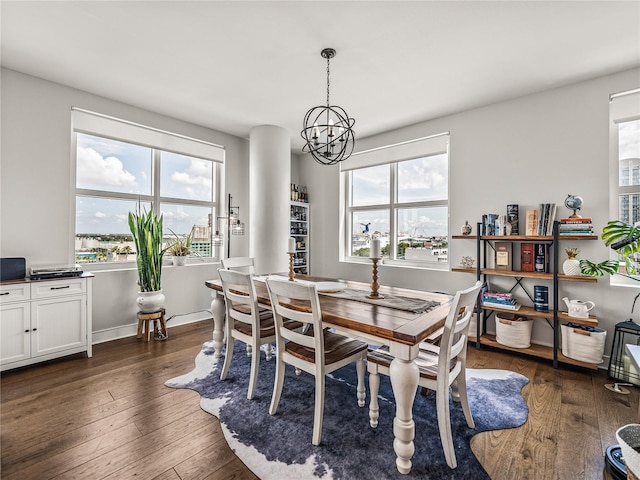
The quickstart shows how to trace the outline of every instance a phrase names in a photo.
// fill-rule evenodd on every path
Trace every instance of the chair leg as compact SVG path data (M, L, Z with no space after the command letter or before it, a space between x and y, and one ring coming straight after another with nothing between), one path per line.
M253 399L255 393L259 368L261 350L259 344L255 343L252 347L251 366L249 384L247 396L248 399Z
M265 353L266 361L270 361L272 358L271 343L266 343L265 346Z
M460 400L468 427L473 429L475 428L475 424L470 407L468 401L467 389L466 382L466 373L464 369L463 369L458 376L454 383L457 387L457 390L459 394Z
M231 335L227 335L227 341L225 351L225 357L220 377L221 380L225 380L228 374L228 373L233 355L235 340Z
M365 366L363 356L357 360L356 364L357 378L357 401L359 407L364 407L365 403L366 392L364 383L365 371Z
M276 361L276 372L274 384L274 388L271 402L269 410L269 414L273 415L276 413L281 395L284 379L284 373L285 363L281 359L279 354Z
M380 382L380 378L376 368L375 372L370 369L369 372L370 401L369 411L370 425L372 428L376 428L378 425L379 412L378 395Z
M453 469L457 467L457 463L454 450L452 436L450 419L449 398L449 390L448 385L445 384L444 388L439 388L436 395L437 413L439 432L443 448L446 461L449 467Z
M247 345L246 343L246 354L249 358L252 354L252 345L248 343Z
M315 399L314 418L313 437L312 441L313 445L319 445L321 440L324 408L325 384L325 377L321 372L317 372L315 386Z

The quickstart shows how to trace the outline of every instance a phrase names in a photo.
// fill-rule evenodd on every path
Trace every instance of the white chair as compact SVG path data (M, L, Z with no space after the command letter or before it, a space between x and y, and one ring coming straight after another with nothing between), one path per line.
M254 259L251 257L229 257L231 258L221 259L221 262L224 269L230 270L234 270L246 273L254 274Z
M291 365L315 376L315 398L314 421L312 443L319 446L321 439L324 408L325 384L325 376L343 366L355 361L358 379L357 384L357 400L360 407L364 406L365 395L364 378L365 369L364 362L368 345L358 340L353 340L323 328L319 299L315 285L271 279L266 279L275 320L277 353L277 363L275 383L269 413L275 416L283 388L285 363ZM305 327L307 333L295 332L286 327L285 318L301 322Z
M446 319L439 346L426 342L421 343L418 356L415 361L419 368L419 385L435 391L439 432L446 460L450 468L456 468L457 464L451 430L449 403L449 389L452 385L459 394L464 414L469 428L476 428L469 406L466 385L466 361L467 335L471 317L482 283L478 281L473 287L457 292L452 302L450 311ZM370 408L370 423L373 428L377 427L379 414L378 397L380 379L379 374L389 375L389 370L393 357L385 346L379 349L370 351L367 355L371 397Z
M252 399L255 393L260 359L260 345L266 345L266 358L268 362L271 358L271 342L275 342L275 330L272 312L268 309L260 309L257 301L255 289L251 274L238 272L231 270L218 269L225 297L226 319L225 325L226 347L225 358L220 378L225 381L229 371L236 339L245 342L252 350L247 350L252 359L247 398ZM289 328L301 328L301 323L292 323Z

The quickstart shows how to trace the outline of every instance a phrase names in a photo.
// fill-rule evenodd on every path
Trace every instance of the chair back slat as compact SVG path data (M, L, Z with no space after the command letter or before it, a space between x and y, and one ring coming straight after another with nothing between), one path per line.
M254 274L254 258L250 257L229 257L231 258L221 259L221 262L224 269L229 270L233 270L242 272L247 273Z
M444 326L444 330L440 344L440 351L438 369L438 375L447 375L458 358L466 355L467 337L471 318L482 283L479 280L475 285L465 290L458 291L452 301L452 304Z
M257 297L251 274L238 272L232 270L218 269L225 298L225 306L228 319L236 320L259 327L259 310L257 301ZM246 308L238 310L238 306L245 306Z
M274 279L267 278L266 282L274 315L276 334L278 341L282 338L314 350L317 359L320 355L324 356L324 340L322 332L322 325L320 305L315 285L310 285ZM311 330L304 328L305 333L288 329L283 325L286 319L294 320L310 326Z

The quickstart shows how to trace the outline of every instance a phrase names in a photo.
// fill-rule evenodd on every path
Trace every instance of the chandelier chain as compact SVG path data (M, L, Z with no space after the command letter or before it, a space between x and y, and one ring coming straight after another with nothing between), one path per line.
M327 56L327 107L331 106L330 105L330 56Z

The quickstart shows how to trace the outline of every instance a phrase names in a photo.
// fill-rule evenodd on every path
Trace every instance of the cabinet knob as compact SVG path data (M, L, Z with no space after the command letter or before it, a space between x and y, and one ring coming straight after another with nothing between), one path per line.
M31 331L27 329L26 331L25 329L25 333L29 333Z
M32 331L36 331L37 329L38 328L33 328Z

